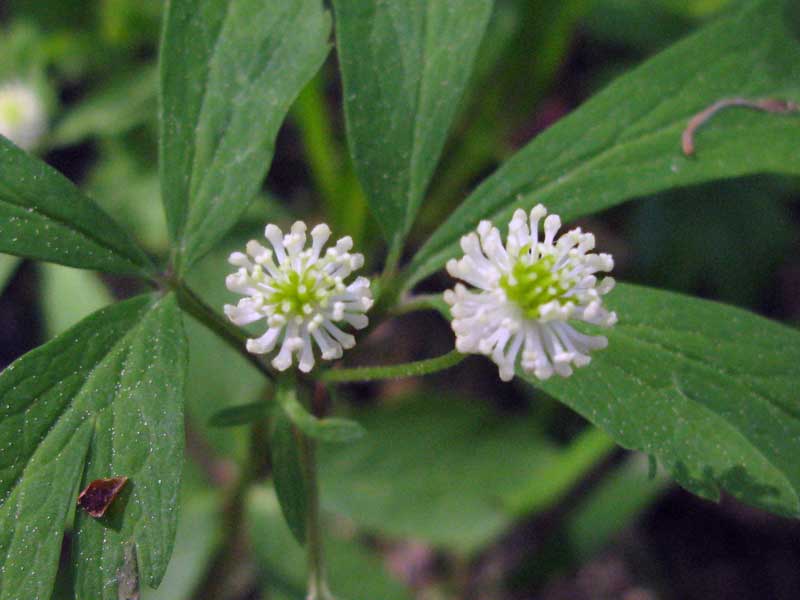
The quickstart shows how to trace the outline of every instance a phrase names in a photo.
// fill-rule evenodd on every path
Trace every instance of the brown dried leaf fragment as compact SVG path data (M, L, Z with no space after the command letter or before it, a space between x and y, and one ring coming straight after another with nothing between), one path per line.
M77 504L93 517L98 518L102 517L120 492L128 480L126 476L97 479L91 482L80 494L77 500Z
M687 156L693 155L695 149L694 142L694 135L696 130L715 115L719 111L728 107L737 106L778 114L782 114L800 111L800 106L797 102L768 98L755 100L737 97L733 98L722 99L714 103L707 108L693 116L688 123L682 135L682 152Z

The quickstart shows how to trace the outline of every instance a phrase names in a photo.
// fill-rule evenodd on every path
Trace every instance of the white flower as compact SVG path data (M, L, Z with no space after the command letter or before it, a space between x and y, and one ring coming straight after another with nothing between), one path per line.
M516 210L509 225L509 232L504 247L499 231L488 221L481 221L476 233L470 233L460 240L465 256L459 260L451 259L447 265L447 272L479 289L472 291L460 283L445 292L444 299L451 307L457 350L464 353L479 353L489 356L498 365L501 379L507 382L513 378L518 356L522 350L520 363L522 370L543 380L555 373L565 377L572 375L572 368L587 365L590 361L589 351L606 347L607 339L602 336L588 336L576 330L567 322L572 319L606 327L616 324L617 316L602 306L602 297L614 287L614 278L606 277L599 281L595 275L598 271L609 272L613 267L613 258L607 254L586 253L595 246L594 236L577 227L553 242L562 222L557 215L549 215L544 221L544 240L539 239L538 224L548 211L540 203L530 212L530 220L523 210Z
M46 130L46 113L44 105L38 94L31 87L20 82L0 84L0 134L22 148L28 150L33 148L44 134Z
M320 349L322 358L328 360L340 358L344 349L355 345L355 337L342 331L335 323L345 322L358 329L366 327L369 321L364 313L372 306L370 281L360 276L348 285L343 281L364 264L363 254L350 254L353 243L349 236L340 239L323 253L323 249L331 234L329 227L322 223L311 230L312 246L304 250L307 239L305 222L297 221L285 237L277 225L266 225L265 236L273 248L269 249L252 239L246 246L247 254L236 252L230 255L229 262L240 269L225 279L228 290L247 296L236 305L225 305L224 312L232 322L241 326L263 319L267 320L268 329L263 336L247 340L247 351L259 354L271 352L283 334L280 350L271 363L280 372L292 366L293 356L297 352L299 370L309 372L315 364L312 339Z

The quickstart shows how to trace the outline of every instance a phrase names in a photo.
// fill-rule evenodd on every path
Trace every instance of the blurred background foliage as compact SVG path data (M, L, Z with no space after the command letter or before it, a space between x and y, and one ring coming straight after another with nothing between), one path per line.
M647 456L627 454L567 409L521 382L500 386L490 365L472 357L456 379L445 373L425 379L351 386L336 399L337 409L362 422L369 434L356 445L323 447L321 476L333 589L345 598L544 598L549 599L800 598L798 525L727 500L717 507L675 489ZM157 165L156 56L161 7L159 0L8 0L0 6L0 83L19 80L35 87L47 108L49 129L35 151L83 187L155 255L165 256L168 241L159 196ZM469 89L411 239L412 249L502 160L614 78L736 4L733 0L498 0ZM188 456L179 533L171 565L161 590L145 593L146 600L204 598L302 599L305 578L303 555L283 521L258 448L259 429L211 427L209 420L223 408L259 400L264 382L242 358L198 324L189 321ZM618 277L733 303L784 321L800 323L800 184L794 179L761 176L673 191L614 209L588 223L603 249L615 254ZM288 224L295 217L330 223L334 231L351 234L375 271L386 253L346 152L337 68L333 56L296 102L283 129L268 180L233 235L195 267L190 282L213 307L232 300L223 285L228 253L259 233L266 221ZM53 265L31 264L0 255L2 366L102 306L135 291L132 282ZM401 316L381 327L346 360L352 364L399 362L441 354L452 344L447 324L431 313ZM57 597L68 598L69 582L61 582ZM444 280L432 279L422 285L437 291Z

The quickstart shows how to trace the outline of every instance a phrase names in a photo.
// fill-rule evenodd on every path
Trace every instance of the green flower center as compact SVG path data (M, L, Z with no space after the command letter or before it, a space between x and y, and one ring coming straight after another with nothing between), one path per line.
M309 315L325 302L329 294L324 276L322 281L318 282L319 270L313 265L299 273L293 270L288 270L286 279L280 280L272 280L271 285L276 290L265 298L267 302L277 307L277 313L289 317Z
M552 271L555 261L554 256L544 256L540 260L530 263L518 259L512 268L511 277L507 275L502 276L499 283L509 300L518 305L528 319L536 319L540 317L539 308L543 305L555 300L563 306L566 302L564 295L570 288L566 285Z

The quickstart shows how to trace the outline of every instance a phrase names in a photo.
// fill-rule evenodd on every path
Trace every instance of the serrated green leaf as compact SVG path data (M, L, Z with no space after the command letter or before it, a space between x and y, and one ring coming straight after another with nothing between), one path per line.
M301 460L302 446L301 435L280 407L274 407L269 428L269 445L273 479L283 515L296 540L301 544L305 544L306 530L308 484ZM279 397L285 390L279 387L275 395Z
M117 599L116 579L126 547L134 543L143 581L152 586L158 585L169 559L175 531L177 497L183 461L183 390L186 355L180 312L174 297L139 296L96 313L55 339L21 358L0 374L0 559L0 600L49 597L58 563L65 522L74 509L78 491L97 478L126 475L130 480L103 518L96 520L80 510L75 519L74 548L77 570L75 577L77 598Z
M147 589L142 590L142 600L191 600L195 591L202 579L217 547L223 536L221 505L219 495L205 491L196 493L182 503L180 518L176 535L174 552L165 576L157 590Z
M116 223L62 175L38 159L28 154L0 136L0 251L19 256L49 261L75 267L132 275L145 276L154 268L149 259Z
M592 363L567 379L555 377L543 382L529 380L609 433L623 447L641 450L656 457L682 486L701 496L716 500L723 489L745 502L785 516L800 516L800 465L796 459L800 449L800 404L796 395L800 385L800 332L739 309L664 291L621 284L608 296L608 305L619 314L619 323L607 332L609 348L594 353Z
M338 52L344 89L344 102L349 143L357 171L366 192L370 206L392 246L396 248L411 226L442 150L449 129L468 81L476 54L492 9L492 0L411 0L403 2L380 2L373 0L334 0Z
M800 43L789 34L784 20L786 2L779 0L758 0L670 48L622 78L528 144L474 191L417 253L409 266L410 285L442 267L448 259L458 254L460 237L477 226L480 219L489 219L504 228L516 208L529 208L541 202L565 221L614 206L632 198L678 186L758 172L800 173L800 119L795 115L773 115L739 108L721 112L698 132L696 154L688 158L681 153L680 135L691 117L719 99L729 97L769 97L800 101Z
M277 499L273 490L264 485L252 489L247 499L246 507L248 528L259 570L263 573L264 584L272 597L299 600L305 600L307 582L305 552L296 542L281 517ZM409 600L413 595L388 573L380 557L370 551L350 532L336 532L331 528L324 534L327 572L331 589L336 598L344 600L378 599L383 600Z
M329 17L319 0L232 0L226 3L215 0L172 0L167 4L161 54L161 173L162 193L171 238L179 251L179 269L183 273L234 225L255 195L270 164L277 132L293 100L322 64L328 52Z

